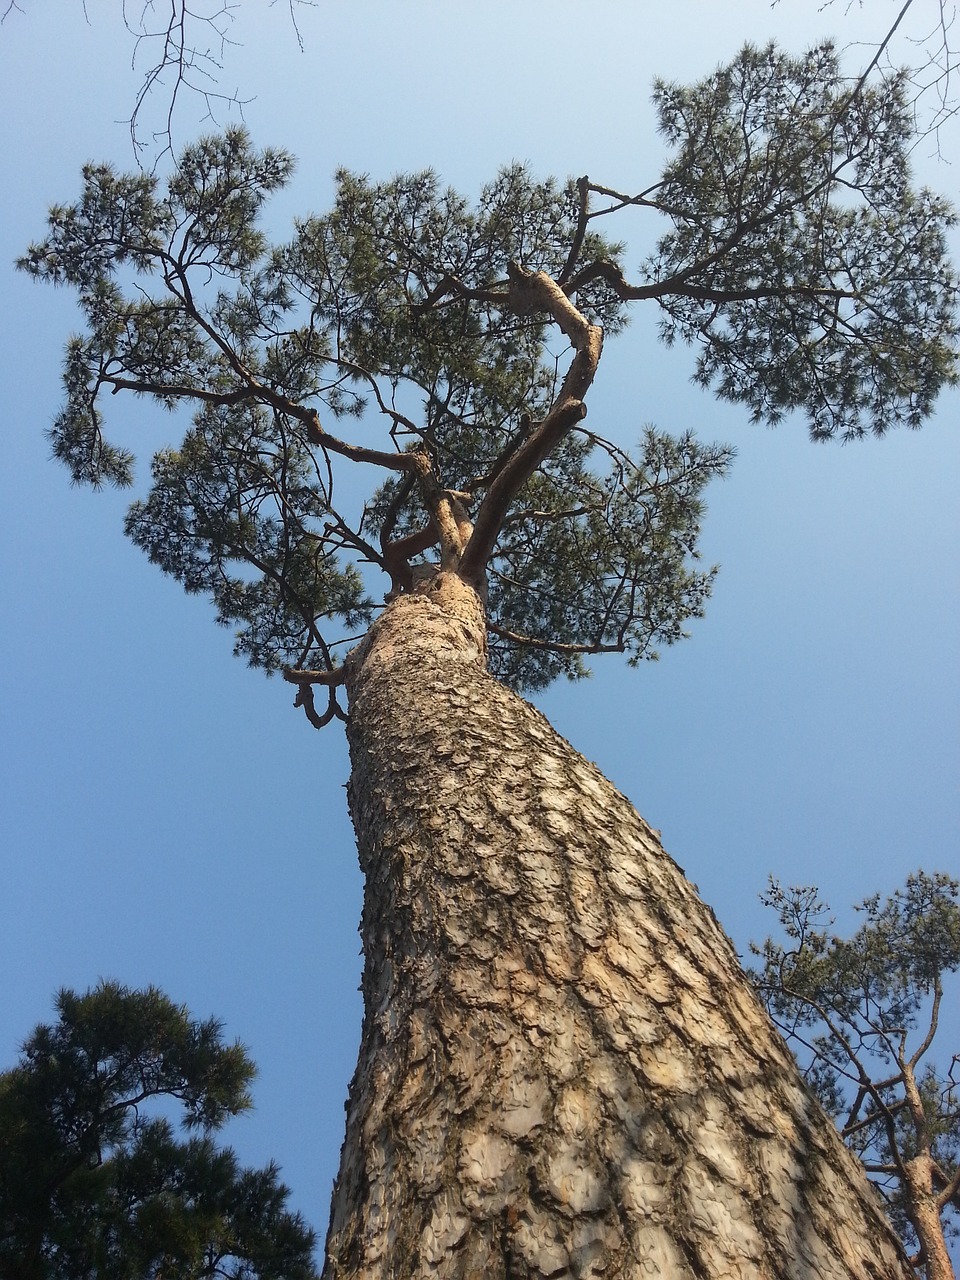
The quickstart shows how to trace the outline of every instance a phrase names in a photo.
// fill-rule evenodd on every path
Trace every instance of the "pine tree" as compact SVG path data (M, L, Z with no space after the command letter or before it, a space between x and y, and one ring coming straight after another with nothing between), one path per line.
M231 1149L218 1147L212 1135L228 1118L252 1106L248 1089L256 1069L241 1044L225 1045L217 1020L198 1021L154 988L135 992L111 982L80 995L63 989L57 998L58 1023L38 1026L23 1046L18 1065L0 1075L0 1275L6 1280L85 1280L92 1276L131 1280L172 1275L188 1280L217 1276L237 1280L313 1280L313 1232L285 1204L288 1194L273 1163L261 1170L241 1168ZM158 1101L178 1105L187 1141L176 1138L168 1115L149 1113Z
M880 1190L891 1221L927 1280L953 1280L946 1239L957 1237L960 1208L960 1105L955 1078L960 1056L955 1053L938 1066L931 1057L945 1004L945 978L960 969L960 883L946 874L917 871L886 900L871 894L856 908L864 921L849 939L834 934L828 907L814 887L784 888L773 880L763 902L776 911L787 943L771 938L751 949L763 967L750 973L772 1018L797 1053L808 1082Z
M503 170L472 203L424 172L380 183L341 171L331 211L299 221L291 242L271 247L257 221L265 200L289 178L292 160L234 130L186 149L168 181L88 165L79 202L52 210L47 237L21 260L26 271L77 288L87 329L67 345L64 406L50 431L55 452L78 482L127 484L133 458L103 435L103 397L124 391L196 412L180 447L154 457L152 491L130 508L126 531L164 571L214 600L219 622L236 628L236 651L257 667L282 671L314 725L346 718L353 765L350 801L364 873L365 1022L327 1248L326 1276L901 1276L910 1269L857 1165L806 1090L715 921L631 806L519 697L609 651L649 659L703 611L713 575L696 557L704 486L730 464L730 450L647 428L633 451L588 429L586 399L604 348L636 302L657 303L663 338L697 347L696 380L768 424L800 411L818 441L919 426L955 373L956 279L944 248L950 206L909 179L910 114L903 77L850 85L829 45L796 59L754 47L698 85L657 85L661 131L673 152L658 183L623 194L590 179L541 182L520 166ZM624 206L643 207L668 226L634 280L602 227ZM358 500L352 477L368 469L380 477ZM367 637L341 661L340 647L363 626Z

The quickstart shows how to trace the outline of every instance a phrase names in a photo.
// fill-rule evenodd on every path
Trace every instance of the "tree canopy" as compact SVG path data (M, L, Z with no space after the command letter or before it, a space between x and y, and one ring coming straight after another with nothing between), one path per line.
M172 1273L187 1280L226 1276L234 1280L308 1280L316 1274L312 1264L313 1232L286 1205L288 1193L274 1164L258 1170L242 1168L231 1149L218 1147L210 1135L232 1116L252 1106L248 1089L256 1069L241 1044L225 1045L217 1020L196 1021L155 988L134 992L113 982L81 995L65 990L57 996L58 1023L38 1026L25 1043L16 1067L0 1075L0 1275L11 1280L80 1280L91 1275L118 1280ZM175 1138L169 1107L179 1109L181 1126L191 1134L185 1141ZM168 1114L148 1114L161 1101Z
M373 568L387 576L378 593L409 590L416 568L432 558L488 591L492 670L519 688L540 688L559 674L582 675L585 655L618 650L635 662L683 636L684 622L702 612L714 572L696 565L702 488L729 465L731 450L647 427L618 424L610 439L585 427L585 402L606 336L617 334L633 301L657 303L663 338L697 347L696 380L768 424L799 410L816 440L920 425L942 386L955 380L956 281L944 240L954 216L947 202L910 182L911 117L902 76L851 86L829 44L800 57L747 46L733 63L690 88L661 82L655 89L660 128L672 153L659 180L638 194L620 193L591 180L538 180L520 165L506 168L470 202L425 172L378 182L341 170L331 212L299 221L290 242L271 246L259 223L264 203L290 176L294 162L282 150L257 150L238 128L185 149L168 180L88 164L80 200L51 210L48 234L19 263L39 278L76 287L87 330L68 344L64 375L66 399L50 433L55 452L78 482L128 484L133 454L104 437L104 396L128 391L168 407L192 403L195 421L180 446L155 455L152 490L128 513L128 535L189 590L212 595L220 622L237 628L237 650L256 666L286 669L310 710L314 681L331 686L325 720L335 713L336 647L369 621L377 605ZM631 207L668 224L632 281L626 275L624 246L600 235L601 220ZM361 499L343 473L344 460L373 466L381 476ZM641 441L632 453L618 442L631 433Z
M920 1263L930 1252L919 1225L923 1209L911 1168L927 1158L936 1213L955 1236L960 1205L960 1099L957 1075L960 1053L953 1053L936 1065L930 1057L944 1008L945 980L960 969L960 882L946 874L918 872L886 899L873 893L856 908L864 922L848 939L834 933L828 907L814 887L784 888L774 881L763 900L776 911L787 943L771 937L752 949L762 964L752 977L774 1021L798 1055L809 1083L883 1194L893 1224L908 1246L918 1250Z

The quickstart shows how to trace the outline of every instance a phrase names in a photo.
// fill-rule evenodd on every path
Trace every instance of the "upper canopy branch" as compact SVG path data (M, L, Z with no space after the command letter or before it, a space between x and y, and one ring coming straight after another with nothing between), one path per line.
M470 582L481 577L513 498L557 444L586 414L584 398L596 374L602 350L603 334L601 327L589 323L556 281L544 272L530 272L515 264L510 264L509 305L519 312L538 311L549 314L569 340L575 353L561 387L545 417L537 423L492 479L481 504L460 567L461 575Z
M622 301L638 301L674 296L721 304L735 302L789 297L853 297L853 291L839 289L835 286L792 284L779 280L773 284L734 288L722 288L696 283L697 277L725 261L747 238L772 227L775 222L822 195L849 161L847 157L803 191L745 217L739 207L731 210L733 224L728 234L707 253L697 256L680 271L646 285L631 285L616 264L605 261L591 261L563 283L565 291L571 295L598 278L604 280ZM619 200L618 208L634 205L650 207L681 220L689 219L690 210L649 200L646 191L632 197L595 184L587 184L584 190L606 194ZM589 216L615 211L610 207Z
M589 642L567 643L539 638L515 632L498 624L488 622L488 630L494 635L514 643L564 655L598 655L606 653L624 653L627 647L622 638L613 643Z
M896 88L866 86L853 103L830 48L822 46L799 59L751 48L698 86L658 86L662 132L676 152L656 184L633 196L588 181L535 180L521 165L504 168L471 203L424 172L379 182L341 171L331 211L298 222L291 241L271 248L258 222L261 204L293 171L290 156L256 149L238 129L188 148L161 194L158 179L87 165L82 199L51 211L49 233L21 262L36 277L77 286L89 333L70 342L65 367L66 403L50 431L54 451L81 481L129 483L133 456L103 440L99 399L106 389L150 395L166 406L192 400L196 413L181 445L155 455L150 497L133 507L127 532L190 591L210 591L222 622L239 622L238 651L267 668L312 672L329 666L323 633L335 618L349 637L374 616L369 566L383 568L394 592L412 589L425 554L481 589L489 572L494 671L518 687L543 687L559 673L583 674L579 654L624 650L636 661L683 637L685 619L701 615L714 574L695 565L703 485L726 469L732 451L649 429L636 456L579 430L605 338L624 327L629 302L657 300L663 337L697 346L696 381L771 423L799 408L819 439L920 423L956 370L956 279L945 250L948 204L912 186L903 148L909 129ZM599 234L594 218L628 206L653 208L671 222L633 282L623 264L624 247ZM362 499L359 524L333 508L337 458L383 467L380 486ZM357 418L356 442L326 433L319 415ZM558 330L572 350L559 358L549 345Z
M250 373L246 373L247 385L228 391L215 390L183 384L148 381L123 377L103 369L98 373L98 383L110 386L114 394L124 390L153 395L161 399L172 398L190 399L203 403L226 406L247 402L259 403L301 422L307 429L307 436L310 442L353 461L368 463L397 471L407 471L414 467L409 454L377 450L347 442L332 435L322 427L317 410L294 401L262 383Z
M589 217L594 218L618 212L622 209L630 206L651 208L663 213L672 213L671 208L656 200L650 199L650 193L659 189L663 184L659 182L639 193L632 196L606 186L588 181L587 191L608 197L616 201L616 204L589 211Z
M190 318L223 354L236 376L246 384L249 397L267 405L275 411L288 415L306 426L309 440L325 449L355 461L365 462L395 470L407 470L410 464L405 455L377 450L351 444L330 435L321 426L318 412L282 394L256 377L240 357L236 350L207 318L196 303L184 264L166 251L160 254L165 267L164 278L168 288L179 300ZM367 372L351 362L337 360L347 372L373 380ZM243 396L242 392L232 400L221 400L220 403L234 403ZM380 399L382 411L388 411ZM196 398L211 398L200 395Z
M477 288L466 285L460 278L452 273L447 272L419 303L414 306L414 312L424 312L434 308L449 295L472 301L479 301L503 306L509 300L509 291L501 288Z
M684 273L645 285L629 284L618 265L608 262L593 262L583 268L567 282L564 288L571 295L594 280L603 279L623 301L655 299L670 295L690 298L695 300L722 303L790 297L854 298L855 291L834 286L798 285L782 284L733 289L718 288L688 283L687 277L707 265L698 263Z
M579 258L582 251L590 216L589 199L591 187L588 176L584 175L577 180L578 206L578 214L576 228L565 263L558 277L558 283L563 284L568 280Z

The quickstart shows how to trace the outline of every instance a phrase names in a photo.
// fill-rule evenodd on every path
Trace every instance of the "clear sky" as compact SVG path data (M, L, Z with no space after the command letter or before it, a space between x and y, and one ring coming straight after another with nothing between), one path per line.
M22 0L0 28L0 115L6 184L0 214L0 372L5 445L0 476L2 803L0 834L0 1066L6 1066L61 984L84 990L101 977L159 986L199 1016L219 1015L260 1064L255 1111L224 1134L249 1164L277 1158L303 1212L323 1235L342 1133L343 1103L359 1040L359 873L342 790L349 768L339 727L317 734L291 706L291 689L237 663L207 604L161 576L121 534L127 495L72 490L41 435L58 405L62 340L76 324L72 298L13 274L11 260L42 232L47 205L75 198L86 159L133 165L125 125L139 80L114 2L62 0ZM644 423L732 442L740 452L730 477L707 493L704 553L722 566L708 613L687 641L634 672L615 657L597 660L593 681L554 687L539 702L558 728L628 794L699 888L741 951L771 928L757 899L769 872L788 883L817 883L848 926L846 906L872 891L890 892L916 867L960 873L958 854L960 450L955 392L923 430L847 446L810 444L799 419L769 432L689 385L693 353L656 347L652 317L637 312L629 332L608 345L588 408L593 429L631 444ZM795 51L832 32L843 42L881 35L894 4L821 10L818 0L675 0L657 11L631 0L517 0L464 4L356 0L301 10L302 53L282 5L240 4L221 86L253 99L244 115L256 141L289 147L300 159L296 178L267 214L279 239L295 215L325 208L337 165L379 176L428 166L470 193L507 161L638 191L657 178L662 155L648 96L653 75L692 81L734 55L744 41L774 37ZM172 438L176 423L151 418L138 438L139 404L117 398L113 432L129 445ZM960 136L944 137L953 168L917 153L925 181L955 196ZM638 217L622 226L637 263L657 232ZM190 109L177 124L184 142L198 130ZM956 1005L942 1055L960 1042Z

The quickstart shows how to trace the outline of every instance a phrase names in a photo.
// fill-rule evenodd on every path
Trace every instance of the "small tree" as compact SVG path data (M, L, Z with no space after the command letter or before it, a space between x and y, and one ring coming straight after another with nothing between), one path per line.
M797 1052L807 1080L882 1193L893 1224L930 1280L950 1280L952 1273L944 1235L958 1235L956 1216L960 1210L960 1096L957 1076L960 1054L954 1053L944 1071L926 1059L939 1028L944 976L960 969L960 883L947 875L918 872L884 901L875 893L856 908L866 919L849 940L832 934L827 907L814 887L783 888L774 880L762 900L776 911L788 940L786 945L771 938L750 948L763 964L752 976L772 1018Z
M24 1044L17 1067L0 1075L0 1276L5 1280L85 1280L89 1276L126 1280L173 1274L180 1280L220 1277L247 1280L311 1280L314 1233L285 1204L288 1194L273 1163L260 1170L241 1168L232 1150L217 1147L210 1135L230 1117L252 1106L247 1088L256 1070L241 1044L225 1045L216 1020L196 1021L154 988L133 992L115 983L103 983L83 996L64 990L57 996L58 1023L39 1026ZM198 1134L179 1142L167 1117L142 1114L144 1104L165 1099L180 1106L182 1127Z

